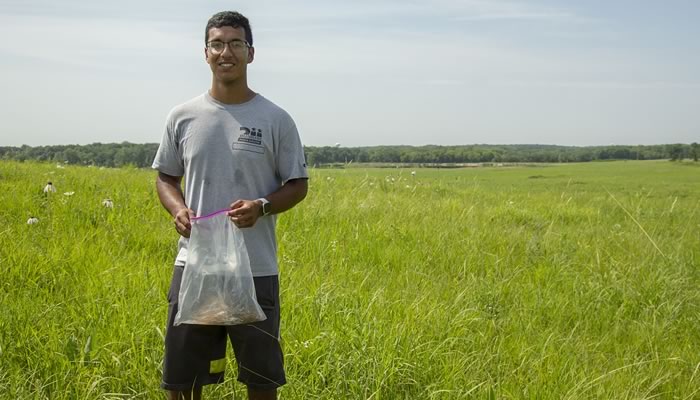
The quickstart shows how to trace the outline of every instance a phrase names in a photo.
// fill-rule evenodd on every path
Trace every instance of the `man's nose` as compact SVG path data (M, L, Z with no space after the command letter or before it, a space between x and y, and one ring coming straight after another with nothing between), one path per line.
M231 46L231 42L227 42L229 43L224 43L224 47L221 53L222 56L228 52L230 56L234 54L233 50Z

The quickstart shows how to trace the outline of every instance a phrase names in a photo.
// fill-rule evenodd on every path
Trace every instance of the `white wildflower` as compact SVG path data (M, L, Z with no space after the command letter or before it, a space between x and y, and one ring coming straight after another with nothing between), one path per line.
M415 177L416 175L416 171L413 171L412 170L411 175Z
M107 208L113 208L113 203L111 199L107 198L102 201L102 206L106 207Z
M57 164L56 167L58 169L65 169L65 167L63 165L59 164Z
M39 223L39 219L35 217L31 217L27 220L27 224L30 225L36 224Z
M69 192L65 192L63 193L65 197L66 196L70 196L74 195L75 192L73 191Z
M56 192L56 188L53 185L51 181L49 181L42 191L45 193L54 193Z

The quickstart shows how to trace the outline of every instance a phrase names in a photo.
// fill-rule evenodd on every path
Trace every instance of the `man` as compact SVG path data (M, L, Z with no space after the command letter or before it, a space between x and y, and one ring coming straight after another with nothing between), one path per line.
M168 399L200 399L203 385L222 382L223 378L227 338L231 341L239 368L238 380L247 385L249 399L276 399L276 389L285 383L282 352L279 341L279 295L275 229L276 214L290 209L306 197L308 176L301 143L294 121L286 112L249 88L247 81L247 67L254 59L253 37L247 18L236 12L220 12L211 17L205 29L205 57L212 73L212 87L205 93L173 109L167 118L165 132L153 164L158 171L156 186L161 203L172 216L175 228L181 236L168 298L169 304L162 386L167 392ZM177 311L180 282L187 257L187 246L191 228L190 218L228 207L230 220L242 230L250 260L258 302L268 318L258 323L234 326L172 325ZM185 181L184 194L180 185L183 176Z

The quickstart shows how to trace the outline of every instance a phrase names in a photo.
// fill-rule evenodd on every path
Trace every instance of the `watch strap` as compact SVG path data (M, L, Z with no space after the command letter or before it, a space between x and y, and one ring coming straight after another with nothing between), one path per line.
M261 202L261 215L264 216L269 214L270 212L270 202L266 198L262 197L255 200Z

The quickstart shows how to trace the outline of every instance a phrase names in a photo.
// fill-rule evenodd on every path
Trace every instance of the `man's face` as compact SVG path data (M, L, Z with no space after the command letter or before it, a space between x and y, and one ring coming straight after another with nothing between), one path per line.
M209 64L215 79L223 83L231 83L241 78L246 78L247 65L253 61L254 55L254 48L240 45L245 41L245 30L242 28L234 28L229 26L225 26L220 28L210 28L209 33L208 44L214 42L220 46L224 42L223 48L218 51L212 46L205 47L205 55L207 63Z

